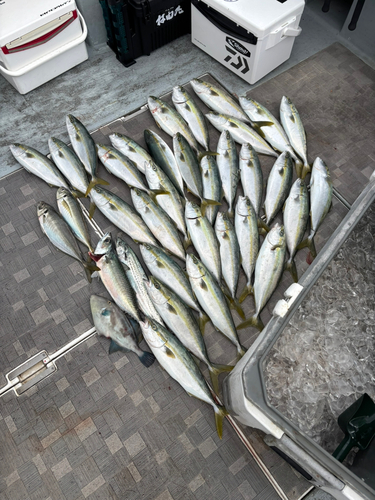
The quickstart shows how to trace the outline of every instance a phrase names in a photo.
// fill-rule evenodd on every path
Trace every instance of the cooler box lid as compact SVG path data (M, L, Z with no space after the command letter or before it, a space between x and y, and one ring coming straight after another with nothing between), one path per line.
M201 1L256 36L261 39L295 16L301 14L305 5L305 0L203 0Z
M4 0L0 5L0 48L8 44L15 45L20 45L24 42L28 42L41 36L47 36L49 32L61 27L62 23L68 22L72 15L68 19L67 14L76 10L76 5L74 0ZM17 40L26 36L25 40Z

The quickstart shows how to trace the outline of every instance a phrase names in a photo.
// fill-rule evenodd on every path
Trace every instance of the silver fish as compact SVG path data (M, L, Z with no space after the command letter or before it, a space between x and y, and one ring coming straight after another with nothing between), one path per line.
M75 237L81 242L92 252L93 248L91 242L90 236L85 218L79 205L75 197L70 192L68 189L62 187L58 189L56 194L58 210L63 218L67 223L72 231Z
M169 375L175 380L191 395L211 405L214 409L217 432L220 439L222 438L222 429L224 417L228 414L225 408L216 404L204 378L191 355L179 340L172 334L152 320L147 320L140 323L143 334L146 341L156 358Z
M145 170L146 179L151 190L155 192L166 193L157 195L157 204L165 211L174 222L180 232L184 233L186 245L189 244L185 222L184 215L184 207L183 200L171 181L162 169L152 161L148 163L146 163Z
M291 187L293 174L293 165L292 160L288 152L286 152L281 154L274 164L268 178L264 207L266 218L266 224L270 224L282 207L289 193Z
M227 91L212 84L199 79L192 79L190 82L194 91L197 95L211 110L232 116L244 122L250 122L247 116L243 111L240 106L235 100Z
M146 284L147 282L147 276L135 253L122 237L118 235L116 242L116 250L119 260L123 264L127 278L134 291L139 307L145 315L162 324L164 323L153 305L152 301L149 296Z
M206 347L196 319L192 311L175 293L165 286L152 275L150 280L147 284L147 288L154 305L164 320L166 324L188 350L199 360L206 364L209 370L212 383L215 392L218 393L219 389L218 377L220 373L231 371L234 367L225 365L214 365L209 359Z
M245 349L240 344L237 333L230 310L223 293L219 285L203 263L193 254L188 254L186 259L187 271L192 288L201 306L211 320L216 329L221 332L236 346L239 358L245 353Z
M214 200L220 203L222 198L222 187L220 175L215 157L210 155L202 157L200 164L202 174L203 194L204 199ZM211 224L212 226L214 223L219 209L219 205L208 205L206 208L205 215Z
M119 260L111 244L105 254L97 254L89 253L91 259L95 261L99 269L98 273L105 287L117 305L119 307L133 318L138 321L141 319L135 295L133 290L125 273L123 266ZM105 234L101 240L108 240L108 234Z
M323 160L317 157L313 164L310 182L310 216L311 222L310 233L307 239L300 243L299 248L303 248L307 246L309 248L312 258L315 258L317 254L314 241L315 234L331 208L332 202L333 187L329 169Z
M227 213L219 212L215 224L215 231L217 239L219 243L221 264L222 273L224 280L228 287L232 298L235 299L239 276L240 266L240 248L234 228L229 218Z
M10 147L11 152L15 159L29 172L37 176L46 182L51 186L62 187L68 188L68 184L61 173L52 161L35 149L25 145L17 143L13 143Z
M229 207L228 212L229 217L233 218L233 206L237 191L237 187L240 176L238 155L235 143L231 135L228 130L223 130L218 141L217 150L218 155L216 159L220 174L224 195Z
M165 248L178 257L183 260L185 260L185 252L180 238L177 229L172 220L160 207L155 204L147 194L134 187L131 191L131 195L134 206L137 211L154 236Z
M43 232L48 238L54 246L64 253L72 257L76 260L81 263L85 271L87 280L91 283L91 273L98 270L94 263L89 263L85 261L77 242L71 230L68 225L60 215L48 204L42 201L37 204L37 213L40 225Z
M261 247L256 263L255 270L254 289L255 311L254 315L236 327L238 330L252 325L260 330L264 328L263 322L260 320L259 314L266 304L277 286L283 272L286 250L286 244L284 231L284 227L276 223L267 235Z
M244 143L241 148L239 156L239 163L241 182L245 196L249 198L256 212L257 216L259 216L263 194L263 175L258 155L252 146L248 143Z
M191 239L195 248L204 264L220 285L221 282L221 266L219 245L213 228L206 217L202 215L201 211L198 205L188 200L185 207L185 216L187 228Z
M85 194L87 196L93 187L97 184L102 184L107 185L110 183L96 176L98 165L95 144L90 134L86 128L77 118L70 114L66 116L66 124L68 132L73 148L75 152L87 171L92 177Z
M283 95L280 106L280 114L281 122L285 131L294 150L303 161L303 169L300 168L300 163L296 165L298 177L304 178L311 169L307 157L307 147L305 130L299 114L295 106L289 98L284 96Z
M145 172L144 164L148 161L152 161L152 158L148 152L132 139L129 137L119 133L114 133L109 135L109 138L113 147L114 147L118 150L133 162L134 162L138 169L143 173Z
M148 228L136 211L132 207L119 197L113 193L99 186L95 186L95 187L90 194L91 199L102 213L114 224L120 229L130 236L135 241L149 243L156 245L158 244Z
M252 126L260 130L261 133L270 145L275 149L281 153L287 151L288 151L293 159L297 163L302 163L296 155L283 128L279 122L266 107L262 106L259 102L245 96L239 98L240 103L242 108L251 120Z
M209 150L209 136L207 124L203 114L190 95L182 86L174 86L172 94L172 101L177 110L187 123L197 141L205 150Z
M150 96L148 99L148 106L152 115L159 127L172 137L178 132L182 134L196 153L198 153L198 144L195 138L184 119L183 119L179 113L166 103L156 97Z
M56 138L51 137L48 142L52 159L58 168L69 181L72 186L81 193L86 193L89 183L86 171L83 165L73 150L68 147L64 142Z
M247 283L240 296L239 301L242 302L253 289L251 283L252 278L259 249L259 236L257 216L254 208L249 198L245 197L239 196L236 207L235 214L235 229L240 250L242 265L247 278Z
M278 155L258 133L242 121L227 115L212 112L205 115L211 124L221 132L224 130L228 130L236 142L240 144L250 143L257 153L277 157Z
M124 181L129 187L136 187L149 193L149 191L145 184L142 176L135 163L117 149L101 144L96 144L97 153L100 160L103 164L107 171Z
M122 310L109 300L101 296L93 295L90 298L90 306L94 324L98 334L112 340L109 349L109 353L118 351L127 352L134 352L139 358L142 364L147 367L151 366L155 360L155 356L151 353L143 350L139 348L137 341L136 333L131 322L125 315Z
M162 168L174 185L180 194L184 196L184 188L182 176L177 165L175 157L172 151L166 142L157 134L151 130L147 129L144 132L144 138L152 157L158 166Z
M284 207L283 218L285 230L286 243L289 253L289 258L286 264L286 269L290 271L295 282L298 282L298 275L294 259L297 249L303 238L307 225L309 214L309 198L305 181L298 178L293 185Z

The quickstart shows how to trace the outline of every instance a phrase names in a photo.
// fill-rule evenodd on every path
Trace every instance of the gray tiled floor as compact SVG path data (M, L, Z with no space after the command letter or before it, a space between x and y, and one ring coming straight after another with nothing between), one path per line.
M225 424L223 440L217 439L212 409L188 395L155 364L146 370L132 354L107 354L108 340L95 337L58 362L58 372L18 399L10 394L0 401L0 500L29 499L152 499L277 499L276 495L229 425ZM79 265L54 249L41 233L35 212L35 203L41 199L54 204L55 190L22 170L0 182L0 255L1 307L0 342L1 386L5 384L4 374L41 349L51 352L90 327L89 297L91 293L106 293L97 279L89 286ZM292 90L306 125L311 158L322 152L329 163L335 180L345 174L346 180L338 188L351 185L345 194L351 202L366 181L374 164L371 139L374 133L369 123L362 124L360 112L373 107L374 72L339 44L334 46L253 91L252 95L273 108L286 85ZM295 484L300 485L300 494L306 487L302 480L278 457L263 445L259 433L247 430L249 437L281 484L290 492ZM234 350L227 341L209 328L206 337L209 351L216 362L229 362L234 356ZM337 202L321 229L319 247L343 217L345 210ZM273 305L291 281L286 275L262 318L266 320ZM354 158L360 157L355 176L348 160L338 173L335 168L342 158ZM250 346L257 332L250 330L239 333L244 346ZM105 140L111 128L128 125L117 122L96 133L95 138ZM96 218L102 229L112 229L99 213ZM318 73L332 76L331 87L323 83ZM304 268L306 254L301 254L298 265L301 272ZM126 190L114 181L111 185L125 196ZM265 171L270 168L273 160L262 158ZM343 120L350 110L353 121ZM249 298L246 303L247 312L253 306ZM341 95L349 96L350 102L342 102ZM327 89L325 94L319 92L319 85ZM322 96L318 107L315 96Z

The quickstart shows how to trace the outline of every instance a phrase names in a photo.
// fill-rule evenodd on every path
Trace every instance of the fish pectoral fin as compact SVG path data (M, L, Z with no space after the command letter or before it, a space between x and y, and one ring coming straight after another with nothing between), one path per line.
M208 289L207 285L203 279L201 279L199 283L199 285L203 290L207 290Z
M112 339L111 340L109 348L109 354L112 354L113 352L120 351L126 353L130 352L130 350L126 348L121 346Z
M121 262L122 266L125 272L126 271L130 271L130 268L125 264Z
M109 201L108 205L110 209L110 210L114 211L118 211L118 209L115 205L110 202Z
M211 89L210 91L210 95L213 96L219 97L219 94L215 91Z
M269 121L253 121L254 125L255 124L259 127L264 127L273 126L274 124L273 122Z
M291 114L290 113L289 118L293 123L295 123L295 119L293 114Z
M232 128L239 128L237 124L233 122L229 122L229 126Z
M176 310L171 304L167 303L168 305L167 307L169 312L173 314L178 315L178 314Z
M165 267L163 263L158 260L156 262L157 267L162 268L164 268Z
M175 358L175 355L172 350L165 346L164 347L164 351L167 356L171 358Z
M94 202L93 204L92 200L90 203L89 212L89 219L91 220L93 217L96 206Z
M188 103L185 102L184 107L187 111L191 111L191 108Z

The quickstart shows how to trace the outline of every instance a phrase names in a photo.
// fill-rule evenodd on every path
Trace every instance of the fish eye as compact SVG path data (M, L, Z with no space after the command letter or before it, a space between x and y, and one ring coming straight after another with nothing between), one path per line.
M154 285L156 289L160 289L160 285L158 283L154 283L156 284Z
M194 256L192 257L194 264L197 264L198 263L198 259Z
M152 168L155 172L156 170L156 166L154 165L153 164Z
M280 234L279 232L280 236L284 236L284 230L280 230Z
M153 323L151 323L151 325L152 329L156 331L157 330L157 326Z

